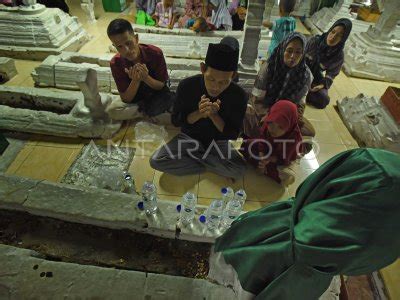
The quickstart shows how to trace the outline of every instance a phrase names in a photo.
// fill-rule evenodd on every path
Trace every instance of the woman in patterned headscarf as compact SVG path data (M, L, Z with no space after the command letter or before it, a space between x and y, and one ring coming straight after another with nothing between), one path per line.
M260 122L268 112L270 107L279 100L283 99L289 100L297 105L299 114L299 123L301 130L303 136L315 136L315 131L310 122L303 117L305 105L305 98L310 88L312 80L312 75L305 61L304 56L306 45L306 39L301 33L293 32L286 36L284 40L277 46L269 58L267 62L262 65L256 79L252 94L244 122L244 133L245 137L255 137L258 135Z
M323 109L329 104L330 100L328 94L328 90L331 86L335 77L339 74L344 61L344 54L343 50L352 28L352 23L349 19L343 18L335 22L329 30L329 31L321 35L311 38L307 45L306 52L306 62L313 74L314 78L311 89L307 95L306 102L318 108Z
M355 276L372 273L394 262L400 255L400 198L400 158L399 154L379 149L366 148L347 151L339 154L325 163L305 180L297 190L295 197L285 201L279 201L263 208L241 215L221 237L217 239L210 260L210 278L222 284L233 287L239 299L256 299L303 300L318 299L329 286L334 276L341 275Z

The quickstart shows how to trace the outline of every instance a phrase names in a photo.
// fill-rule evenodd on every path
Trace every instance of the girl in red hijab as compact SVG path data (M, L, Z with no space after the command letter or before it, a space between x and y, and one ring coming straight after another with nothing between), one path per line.
M244 141L242 145L242 153L248 162L259 168L262 173L276 181L284 185L288 185L294 182L294 175L287 171L284 166L288 166L303 153L302 137L298 122L297 105L288 100L278 100L271 108L268 114L262 122L262 126L260 129L260 135L258 139L249 139Z

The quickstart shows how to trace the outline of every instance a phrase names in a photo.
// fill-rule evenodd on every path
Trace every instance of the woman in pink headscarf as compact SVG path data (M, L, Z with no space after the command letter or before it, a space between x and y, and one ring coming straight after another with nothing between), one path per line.
M179 20L179 27L183 28L187 28L188 26L188 21L192 19L195 19L200 17L204 18L209 24L212 20L210 19L212 11L211 7L209 5L209 1L207 0L186 0L185 15L182 16Z

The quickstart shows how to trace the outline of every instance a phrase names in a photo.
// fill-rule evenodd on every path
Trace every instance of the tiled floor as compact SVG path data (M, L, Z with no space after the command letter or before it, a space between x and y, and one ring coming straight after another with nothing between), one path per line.
M336 154L348 149L359 147L347 130L333 106L337 100L347 96L352 97L360 93L376 96L381 96L390 83L347 77L344 73L340 73L329 92L332 100L330 105L324 110L318 110L311 107L307 107L305 114L317 129L316 139L319 147L300 161L296 163L293 167L297 174L295 183L286 189L259 174L252 167L248 167L244 177L232 183L226 179L211 173L198 174L179 178L153 170L149 163L150 154L157 148L157 144L149 144L141 145L135 140L134 129L135 122L126 122L118 133L112 140L113 144L136 148L136 154L130 167L138 188L142 185L144 181L152 181L156 184L160 198L166 200L179 201L183 193L191 191L197 194L200 204L208 205L212 199L219 196L221 187L229 185L235 189L244 188L248 196L248 200L245 206L245 210L255 210L269 203L294 196L296 189L304 179L323 163ZM39 179L54 181L59 181L71 165L81 149L90 140L60 138L31 135L30 140L8 169L7 173ZM110 44L105 32L107 25L118 14L110 13L102 14L96 25L88 24L82 12L77 4L71 4L71 13L77 16L93 37L80 51L81 53L98 54L106 53ZM29 73L41 62L16 60L16 64L19 74L5 85L33 87L33 82ZM400 276L400 264L396 264L383 271L389 289L393 290L394 299L400 298L397 284ZM167 129L170 139L176 134L177 130L168 126ZM106 145L108 141L98 140L94 143ZM304 28L301 24L299 28L304 32ZM393 86L400 87L400 83Z

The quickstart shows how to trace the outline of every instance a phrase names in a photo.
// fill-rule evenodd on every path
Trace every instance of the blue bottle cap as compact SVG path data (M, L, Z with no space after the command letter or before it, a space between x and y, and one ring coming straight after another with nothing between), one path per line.
M236 194L242 197L244 196L242 192L239 192Z
M228 191L226 187L225 187L221 189L221 193L224 194L226 194Z
M144 204L141 200L141 202L138 202L137 207L141 210L145 209L144 208Z
M178 204L176 207L177 211L180 212L182 207L181 208L181 204Z
M199 217L199 221L202 223L205 223L206 221L206 216L202 215Z

